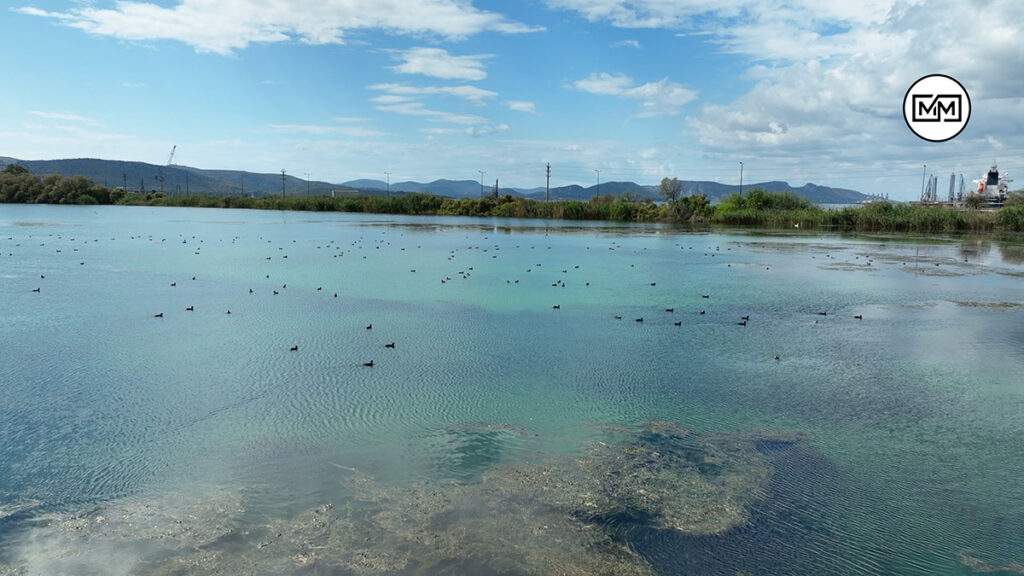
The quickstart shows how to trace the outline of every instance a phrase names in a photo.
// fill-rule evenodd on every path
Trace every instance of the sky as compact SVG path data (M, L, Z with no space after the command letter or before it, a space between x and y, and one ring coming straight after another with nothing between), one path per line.
M738 184L742 167L744 183L783 180L797 186L809 182L910 200L920 197L923 173L938 175L943 196L951 173L963 174L969 186L995 161L1011 176L1024 170L1024 10L1020 0L275 0L12 0L0 9L0 155L23 159L92 158L167 163L173 146L175 165L289 174L334 183L363 178L392 181L475 180L523 188L544 187L546 164L551 163L551 186L617 181L656 184L664 177ZM902 115L904 95L917 78L938 72L959 80L971 97L971 118L963 132L945 143L926 142L911 133Z

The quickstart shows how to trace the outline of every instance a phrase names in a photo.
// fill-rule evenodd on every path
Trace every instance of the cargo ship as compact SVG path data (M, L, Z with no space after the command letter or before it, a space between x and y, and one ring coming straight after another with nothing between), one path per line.
M1006 201L1009 193L1009 182L1013 181L1004 173L1001 175L995 162L994 161L987 173L981 179L973 181L977 184L977 189L976 193L983 196L986 201L991 205L1000 206Z

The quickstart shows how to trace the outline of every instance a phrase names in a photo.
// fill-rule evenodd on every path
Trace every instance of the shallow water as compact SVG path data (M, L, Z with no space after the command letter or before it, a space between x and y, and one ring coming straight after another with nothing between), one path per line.
M593 562L574 564L577 573L736 574L937 574L1024 573L1024 387L1024 243L1019 239L684 231L662 226L190 209L2 205L0 209L0 391L0 574L92 574L257 572L335 574L556 573L567 568L551 540L592 553ZM597 482L640 438L609 429L636 430L652 421L669 421L702 439L674 465ZM692 477L718 530L666 526L639 482L676 482ZM602 492L605 515L588 516L542 494ZM764 430L800 433L803 441L778 443ZM504 524L486 519L509 506L522 512ZM566 472L556 484L537 484L545 469ZM575 473L570 462L592 463Z

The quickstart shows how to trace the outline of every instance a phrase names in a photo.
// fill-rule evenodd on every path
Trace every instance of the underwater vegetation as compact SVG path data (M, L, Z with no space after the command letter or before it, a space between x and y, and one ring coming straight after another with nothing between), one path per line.
M207 494L114 502L84 512L43 514L30 522L35 527L19 539L0 566L0 576L56 573L185 575L190 574L328 574L351 575L473 574L494 575L655 575L648 561L634 550L621 528L624 523L694 537L724 534L750 522L750 506L763 496L774 471L768 453L807 439L801 434L770 432L701 435L669 422L653 421L631 428L611 426L600 429L602 439L570 454L538 454L528 462L495 463L466 481L427 481L404 485L386 484L368 473L338 465L339 479L348 497L282 518L252 512L240 491L215 490Z

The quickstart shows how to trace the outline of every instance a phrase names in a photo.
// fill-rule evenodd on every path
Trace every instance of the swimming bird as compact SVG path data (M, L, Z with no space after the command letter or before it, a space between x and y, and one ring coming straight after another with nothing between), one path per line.
M366 330L372 330L372 323L366 326Z
M665 311L670 313L674 312L674 308L666 308Z
M699 314L703 315L705 314L705 310L702 309Z
M298 350L298 346L296 344L289 349L289 351L296 351Z
M823 312L818 312L818 315L826 316L827 314L827 312L821 311Z
M681 321L676 321L675 323L674 321L674 326L681 326Z
M173 282L169 285L172 287L176 287L176 282Z
M162 313L155 314L154 317L157 318L163 318L163 313L161 312Z
M710 295L702 295L702 298L707 299L711 298L710 297Z
M551 307L554 309L560 309L560 305L555 305Z
M746 316L741 316L741 319L745 321L750 319L750 316L748 315L744 315Z
M41 292L41 289L37 287L38 288L33 289L32 292Z
M229 310L227 310L226 314L230 315L231 313L231 311Z
M855 315L854 318L860 320L864 317L863 316L858 314L859 315Z
M621 320L622 318L623 317L619 315L615 315L614 318L617 320Z
M778 355L775 355L773 359L777 361L781 359L780 358Z
M393 343L385 344L385 348L390 348L394 349L395 347L395 342L391 342Z
M737 322L737 325L744 326L748 325L746 320L744 320L740 322Z
M363 366L368 367L372 367L374 366L374 362L372 359L371 361L363 363Z
M650 285L651 286L656 286L656 283L655 282L651 282Z
M185 309L187 310L185 311L194 311L194 306L191 306L191 305Z
M635 319L635 322L640 322L641 324L644 320L643 317L640 317Z

